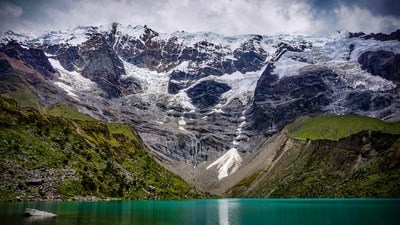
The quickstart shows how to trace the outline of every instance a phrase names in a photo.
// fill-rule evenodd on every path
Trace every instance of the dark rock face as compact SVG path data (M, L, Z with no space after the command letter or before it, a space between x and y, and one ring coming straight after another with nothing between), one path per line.
M21 47L21 45L15 42L10 42L6 45L0 48L0 52L4 52L7 55L12 58L18 59L23 61L31 67L47 78L52 79L53 75L56 71L55 70L51 65L43 51L38 49L30 48L28 49Z
M111 47L106 44L103 36L99 35L94 35L86 42L80 47L80 54L82 57L80 61L78 61L78 67L82 68L82 74L86 77L99 84L108 94L112 98L121 96L120 81L119 76L125 73L125 71L122 63Z
M66 70L73 71L77 70L82 73L82 75L97 83L106 93L108 98L113 98L123 96L124 90L121 86L120 75L125 74L125 70L123 64L111 47L107 43L104 37L101 34L95 33L90 35L90 38L79 46L62 46L58 48L55 53L60 63ZM129 90L131 82L125 80L125 85ZM128 93L134 92L133 91L138 88L134 88L128 91Z
M367 111L371 109L371 102L372 94L369 92L363 92L359 93L353 92L348 95L347 99L349 102L349 107L354 110L358 110Z
M389 106L393 103L393 99L389 94L381 93L373 93L366 91L362 91L364 92L352 92L348 95L346 99L348 108L355 112L358 111L365 111L363 112L371 111L375 111L383 109Z
M14 70L8 61L4 59L0 59L0 72L1 74L5 74L13 72Z
M395 54L391 52L385 51L377 51L375 52L367 51L359 57L358 61L361 65L362 69L366 70L374 75L377 75L389 80L396 82L400 82L400 54Z
M145 26L144 28L144 32L138 39L125 35L118 39L114 46L115 51L125 60L140 67L142 67L160 71L164 71L169 69L177 65L169 63L176 62L177 57L179 53L179 46L175 44L175 40L173 38L167 42L163 41L153 40L160 35L151 29Z
M234 50L234 55L237 60L233 61L228 60L225 64L225 70L229 73L233 72L237 70L243 73L250 71L255 71L261 69L266 58L267 53L262 49L257 47L259 44L262 37L256 36L245 43L238 49ZM228 66L229 64L233 66Z
M372 38L376 40L383 41L395 40L400 41L400 31L398 28L397 30L389 34L378 33L376 34L373 33L369 34L368 35L362 32L352 33L350 31L349 36L349 38L355 38L359 37L365 39L370 39Z
M120 80L121 84L121 87L123 91L122 96L130 95L131 94L142 93L143 91L139 81L132 77L128 77L128 78Z
M211 80L207 80L201 82L197 85L187 91L188 96L192 99L192 103L196 106L201 109L208 108L214 106L219 103L219 97L225 92L226 92L231 89L227 84L221 83Z
M269 133L273 133L283 128L287 123L292 121L302 115L322 112L324 106L330 105L331 101L332 90L330 84L336 79L337 75L331 71L327 70L321 70L309 71L303 74L296 76L284 77L280 79L277 75L273 74L273 64L269 64L259 80L256 87L254 101L249 114L249 119L248 128Z
M25 61L21 58L14 58L7 56L0 49L0 93L5 94L11 92L17 92L25 90L29 90L28 93L32 93L43 105L53 104L57 101L64 99L64 91L60 89L51 82L54 82L43 74L33 68L29 63ZM21 97L24 98L30 98L26 95L22 94ZM16 49L7 49L13 51ZM50 77L53 77L52 73ZM32 105L26 105L29 106L34 106Z
M57 50L53 52L53 49L50 48L50 53L54 55L55 53L57 56L57 58L62 66L67 70L69 71L73 71L77 68L74 66L75 62L79 61L81 57L79 54L79 49L77 46L65 47L61 47L57 45Z

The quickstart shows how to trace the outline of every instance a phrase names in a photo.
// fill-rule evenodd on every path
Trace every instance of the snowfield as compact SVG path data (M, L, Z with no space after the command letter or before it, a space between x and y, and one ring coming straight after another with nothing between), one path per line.
M217 167L218 171L218 179L220 180L225 177L226 177L233 173L237 171L241 165L242 161L242 159L238 152L236 148L231 148L230 150L226 152L226 153L211 164L207 167L207 170L215 166Z
M89 79L84 77L79 73L75 71L70 72L70 71L65 70L59 62L60 61L54 60L56 59L49 58L49 61L55 70L56 69L59 73L60 75L59 80L61 80L54 83L66 91L68 95L69 95L74 98L74 99L79 100L79 96L75 93L80 92L87 92L100 91L100 89L97 84Z

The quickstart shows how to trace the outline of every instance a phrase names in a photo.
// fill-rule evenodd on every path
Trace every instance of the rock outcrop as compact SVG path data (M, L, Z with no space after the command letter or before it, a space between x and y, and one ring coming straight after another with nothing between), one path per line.
M373 39L383 41L395 40L400 41L400 31L398 28L397 30L389 34L380 33L374 34L376 33L366 34L363 32L351 33L350 31L349 36L351 38L357 38L357 37L365 39Z
M324 108L331 103L333 94L332 85L337 78L337 74L329 70L319 69L311 71L307 71L300 75L280 78L273 73L272 64L270 64L259 79L255 91L254 101L248 119L249 119L248 128L266 132L273 134L280 130L288 123L303 115L310 114L315 114L324 112Z
M42 50L34 48L24 48L17 42L12 41L1 47L0 52L5 53L8 57L23 61L25 63L30 67L34 69L39 73L45 77L53 80L53 77L56 72L57 71L53 68L45 54Z
M359 57L358 61L361 65L361 68L371 73L371 74L380 76L384 78L395 82L400 84L400 54L395 54L392 52L386 51L380 50L382 51L369 51L365 52Z
M199 109L203 109L212 107L218 104L220 99L220 96L224 93L231 89L227 84L221 83L214 81L210 80L206 80L201 82L193 87L187 90L187 93L188 97L192 99L192 104L199 108Z

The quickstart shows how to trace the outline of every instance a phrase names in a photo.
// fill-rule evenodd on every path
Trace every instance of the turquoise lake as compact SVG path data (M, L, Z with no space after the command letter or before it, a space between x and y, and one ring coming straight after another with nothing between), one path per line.
M0 203L0 224L4 225L13 224L26 224L71 225L77 224L84 225L116 225L141 224L146 225L159 224L189 224L198 225L259 224L278 225L282 224L293 225L301 225L328 224L336 225L347 224L373 225L400 224L400 199L201 199L197 200L163 201L120 201L98 202L52 202ZM51 212L58 215L52 218L23 218L24 209L28 207Z

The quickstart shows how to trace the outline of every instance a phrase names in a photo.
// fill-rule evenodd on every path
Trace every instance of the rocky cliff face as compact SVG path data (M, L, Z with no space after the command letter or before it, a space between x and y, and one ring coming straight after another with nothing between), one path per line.
M141 136L159 160L168 164L185 161L193 169L181 172L179 168L171 167L178 173L195 174L198 164L209 164L233 149L241 154L255 151L259 141L278 132L288 123L303 115L312 114L359 114L387 120L400 120L400 104L398 70L400 49L398 39L398 32L389 35L339 34L325 37L305 36L274 36L246 35L229 37L211 33L195 33L177 32L169 34L159 33L145 26L130 27L115 23L98 27L83 27L57 32L52 32L36 37L21 36L8 31L1 39L1 70L16 69L16 61L26 65L44 77L53 88L64 90L65 98L59 100L72 102L80 111L102 120L119 121L134 125L139 131Z
M41 76L42 75L47 78L52 79L54 74L56 71L51 65L44 53L44 52L38 49L32 48L24 48L18 43L14 41L10 41L5 45L1 47L1 52L12 59L19 60L38 72ZM5 74L8 71L4 71Z

